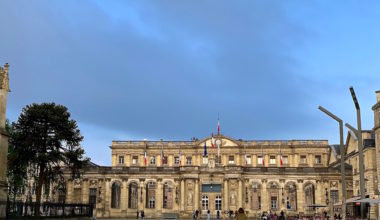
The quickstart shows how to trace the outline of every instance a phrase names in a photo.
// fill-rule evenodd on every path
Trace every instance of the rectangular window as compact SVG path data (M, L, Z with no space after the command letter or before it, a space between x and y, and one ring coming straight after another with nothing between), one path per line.
M97 189L95 188L90 188L89 191L89 204L92 204L95 209L96 206L96 197Z
M271 209L272 209L276 210L277 208L277 197L271 197Z
M192 163L192 157L190 156L191 157L186 157L186 163L187 165L191 165Z
M168 165L168 156L164 156L164 160L163 163L164 161L163 165Z
M321 164L322 162L321 155L316 155L315 158L315 164Z
M203 164L208 164L208 158L207 157L203 157Z
M262 156L258 156L257 164L260 166L263 165L263 157Z
M119 164L124 164L124 156L119 156Z
M271 165L275 165L276 163L276 157L274 156L270 156L270 163Z
M288 156L283 156L282 159L283 159L283 163L284 165L288 164Z
M132 164L134 165L138 165L138 156L133 156L132 159Z
M300 158L300 164L306 164L307 162L306 155L301 155Z
M251 165L252 164L251 157L252 156L246 156L246 158L247 162L246 160L247 165Z
M229 156L229 164L235 164L234 157L235 156Z
M150 165L155 165L156 163L156 159L153 155L151 158L150 156Z
M179 165L179 157L174 157L174 163L175 165Z

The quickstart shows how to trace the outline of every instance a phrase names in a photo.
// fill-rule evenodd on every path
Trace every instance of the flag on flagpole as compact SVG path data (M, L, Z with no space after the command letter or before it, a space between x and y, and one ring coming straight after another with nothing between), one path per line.
M214 150L215 144L215 140L213 136L213 132L212 134L211 141L211 145Z
M179 147L179 163L180 167L182 164L181 153L181 149Z
M144 151L144 163L146 167L147 164L147 157L146 148Z
M263 147L262 149L262 166L266 165L265 164L264 156Z
M164 163L164 153L163 146L162 144L161 158L161 164L163 167Z
M218 117L218 123L217 127L218 137L220 134L220 127L219 114Z
M204 157L208 156L207 155L207 147L206 142L205 140L204 149Z
M280 165L282 166L283 165L283 161L281 149L281 145L280 148Z

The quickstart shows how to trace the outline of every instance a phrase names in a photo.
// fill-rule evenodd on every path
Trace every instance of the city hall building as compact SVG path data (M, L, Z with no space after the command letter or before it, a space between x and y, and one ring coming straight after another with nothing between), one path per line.
M330 159L335 157L327 141L323 140L256 141L236 139L222 135L199 140L194 138L190 141L113 141L111 146L112 154L112 166L99 166L94 164L84 171L83 178L76 180L71 179L68 170L66 188L57 192L50 200L71 203L91 203L95 205L96 217L136 217L136 212L143 210L146 217L155 217L159 218L167 216L191 217L195 209L199 210L201 214L206 214L208 210L214 215L226 216L229 211L235 211L241 207L245 210L248 216L259 216L263 211L280 213L281 209L288 215L294 215L298 214L309 215L326 210L330 215L335 212L333 205L341 199L341 175L338 167L330 166ZM352 193L352 181L351 166L346 168L348 199Z

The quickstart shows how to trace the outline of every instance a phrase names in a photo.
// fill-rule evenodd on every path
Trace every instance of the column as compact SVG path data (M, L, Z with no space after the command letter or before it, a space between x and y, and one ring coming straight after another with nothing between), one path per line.
M305 204L304 203L305 195L304 195L302 183L298 183L297 190L297 208L298 212L303 212L305 211L304 206Z
M85 178L84 180L83 178L82 189L82 196L81 200L83 204L84 202L86 205L89 201L89 183L87 178Z
M107 178L105 182L105 187L104 191L105 189L104 204L105 212L105 216L109 217L110 213L111 197L110 187L110 183L111 179L109 178Z
M66 201L64 202L68 203L72 203L73 187L73 180L71 179L69 179L66 184L67 184L66 189Z
M270 210L270 206L268 200L267 183L267 182L265 179L263 182L262 180L262 185L261 198L262 202L261 209L263 211Z
M194 201L195 199L194 203L195 201L194 205L194 209L197 210L199 209L199 181L197 178L195 181L195 192Z
M156 158L156 166L159 167L157 166L162 166L161 161L162 163L161 156L162 155L157 155Z
M222 201L222 203L224 206L224 210L227 211L229 210L229 198L228 185L228 181L226 178L224 181L224 197Z
M325 204L324 198L325 198L324 190L322 190L323 188L323 186L320 180L319 182L317 179L315 186L316 186L315 191L315 203L318 204Z
M242 187L242 180L240 179L238 179L238 207L236 208L241 208L242 206L242 196L243 192Z
M181 211L184 211L185 203L185 186L184 179L181 179L181 194L180 196L181 200L181 204L180 209L181 207Z
M120 201L121 199L120 203L121 211L124 213L126 213L127 205L127 191L128 193L127 186L127 180L128 179L124 178L123 177L122 182L121 194Z
M156 212L155 216L158 217L162 215L163 201L163 193L162 184L162 180L157 180L157 187L155 195L156 195Z

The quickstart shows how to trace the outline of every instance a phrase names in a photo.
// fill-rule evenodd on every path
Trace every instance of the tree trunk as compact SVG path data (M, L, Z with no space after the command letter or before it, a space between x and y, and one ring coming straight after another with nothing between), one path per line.
M35 216L39 217L40 215L41 199L42 191L42 187L44 182L45 176L44 177L45 173L44 175L45 168L45 164L41 164L40 167L38 179L38 182L36 192L36 197L35 212Z

